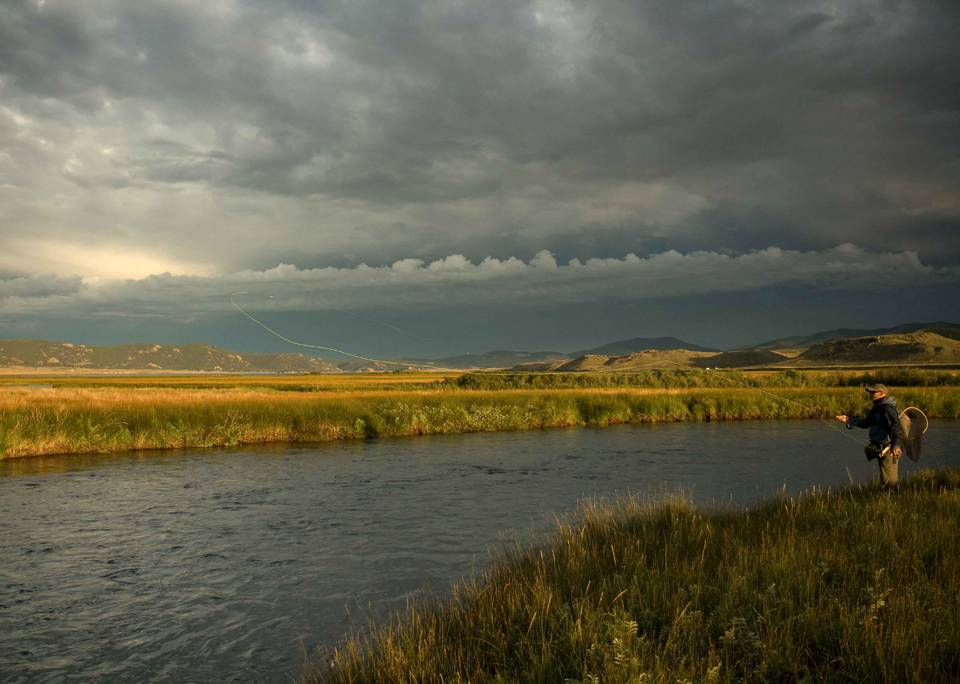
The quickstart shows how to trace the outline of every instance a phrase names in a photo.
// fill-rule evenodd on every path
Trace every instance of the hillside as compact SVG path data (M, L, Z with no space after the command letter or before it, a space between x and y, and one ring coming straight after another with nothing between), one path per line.
M432 360L427 363L446 368L508 368L522 364L562 362L568 360L569 356L553 351L536 351L530 352L506 350L496 350L491 352L479 353L471 353Z
M40 340L0 340L0 366L9 366L51 369L185 371L241 372L335 372L340 370L336 364L297 353L237 353L213 346L200 344L178 345L140 344L104 347Z
M554 370L567 372L600 371L608 372L617 371L632 371L659 368L668 368L680 366L694 367L699 360L714 357L715 353L678 349L669 350L648 350L621 356L594 355L594 354L582 356L559 366Z
M780 338L753 345L757 349L771 349L808 347L818 343L836 339L872 337L911 333L921 331L929 331L956 340L960 340L960 324L940 321L925 323L909 323L888 328L870 329L837 329L819 332L807 335Z
M688 350L700 352L715 352L719 350L699 346L673 337L660 337L656 338L635 338L614 342L590 349L572 352L567 357L576 358L589 355L624 356L637 352L652 350L664 351L675 350Z
M833 366L960 364L960 341L929 331L838 339L816 344L801 353L784 354L768 349L751 349L714 353L679 349L669 350L650 350L622 356L586 355L556 367L542 369L573 372L606 371L627 371L684 366L704 368L709 367L723 368ZM527 366L515 370L536 370Z
M477 369L508 368L528 372L547 371L590 372L630 371L681 366L735 368L780 366L787 367L887 364L960 364L960 325L941 322L927 324L931 329L887 334L834 337L814 343L808 348L799 343L816 337L842 335L846 330L827 331L803 338L783 338L769 342L757 348L717 352L670 337L638 338L611 343L572 358L558 352L498 350L482 353L471 353L427 361L402 360L398 363L346 359L334 362L297 353L238 353L211 345L197 344L180 345L140 344L104 347L43 340L0 340L0 367L20 367L41 369L178 371L225 372L378 372L422 368L428 364L441 369ZM923 324L907 324L897 328L914 328ZM631 351L613 353L624 348Z
M932 332L923 331L913 333L870 336L833 340L816 344L796 358L789 361L788 365L858 365L881 364L913 365L924 364L960 364L960 341Z
M695 365L699 367L730 368L759 367L775 365L788 359L785 355L768 350L760 349L750 349L725 352L699 358L694 361Z

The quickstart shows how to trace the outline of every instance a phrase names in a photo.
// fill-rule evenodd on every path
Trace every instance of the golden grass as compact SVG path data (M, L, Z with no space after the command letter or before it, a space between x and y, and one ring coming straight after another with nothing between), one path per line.
M91 371L80 373L58 372L41 369L32 369L36 372L23 372L27 369L7 369L9 373L0 373L0 382L15 382L18 378L34 380L46 378L66 382L95 382L148 384L152 383L201 381L218 382L227 382L239 384L256 383L266 380L275 383L299 384L306 382L321 384L342 384L347 382L365 384L391 383L401 380L429 382L451 376L449 372L357 373L316 374L312 373L296 374L277 373L245 374L202 373L188 372L172 374L168 371L155 373L132 372L119 374L109 374L109 372Z
M362 683L471 683L542 682L633 684L835 681L842 682L951 682L960 671L960 469L914 476L893 493L871 485L771 501L747 510L702 511L681 499L659 503L628 499L606 506L589 506L577 524L562 524L552 540L540 547L514 550L475 581L456 586L450 600L415 603L404 613L320 654L301 674L302 684Z
M201 447L271 442L303 442L388 436L697 420L730 420L827 417L864 408L865 398L858 387L788 387L762 391L750 388L616 386L539 388L462 389L434 374L417 374L422 383L389 383L397 374L357 376L346 385L334 387L326 377L307 376L326 388L322 392L298 383L302 378L289 378L291 385L260 385L255 377L231 378L232 384L196 384L194 376L173 387L154 378L89 385L78 381L48 386L38 383L0 383L0 458L62 453L111 452L134 449ZM922 405L931 417L960 417L960 386L899 388L896 393L902 405Z
M252 389L241 386L226 388L197 389L192 387L174 388L131 385L127 387L71 387L33 388L0 386L0 411L53 406L105 409L139 405L187 406L197 404L247 402L256 402L276 404L297 404L317 402L336 402L345 399L367 399L388 398L400 401L416 397L435 397L452 396L482 399L538 397L546 395L567 398L586 396L708 396L717 394L717 388L588 388L545 390L537 389L471 390L452 391L436 388L397 391L391 390L350 388L327 394L277 391L271 388ZM776 391L780 395L801 401L805 398L823 393L823 388L787 388ZM723 390L724 395L733 398L750 396L758 390L747 388L733 388Z

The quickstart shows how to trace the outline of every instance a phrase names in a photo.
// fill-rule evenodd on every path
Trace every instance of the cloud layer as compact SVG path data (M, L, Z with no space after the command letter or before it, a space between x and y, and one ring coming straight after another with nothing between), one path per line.
M772 245L809 251L849 242L880 251L917 251L928 263L955 264L960 256L960 88L958 4L944 1L824 0L807 3L630 3L617 0L459 3L448 0L377 2L122 2L118 0L8 0L0 14L0 253L24 253L24 244L80 246L144 259L128 276L162 270L227 273L291 262L302 269L413 257L432 261L459 252L476 261L489 254L502 259L547 247L562 259L698 250L747 252ZM59 273L99 274L88 258L49 265ZM10 276L40 271L41 261L7 259L0 266Z
M527 261L513 257L503 260L490 257L476 263L457 253L428 263L419 259L401 259L389 265L303 269L285 263L266 270L246 270L219 276L178 276L167 273L139 279L111 280L40 276L0 280L0 296L4 312L19 314L56 313L62 314L122 312L132 315L162 315L174 318L229 310L231 294L245 310L306 312L348 309L359 311L460 309L495 304L514 307L554 305L573 306L589 302L628 303L652 299L741 292L773 287L809 288L817 293L863 291L882 292L904 287L956 287L960 282L960 269L924 265L915 253L878 253L846 244L823 251L800 252L774 248L741 254L669 251L642 258L630 253L621 258L574 259L562 264L546 249Z
M0 315L8 335L74 334L64 321L87 315L105 321L177 319L228 311L227 295L243 289L249 307L295 318L298 312L353 310L374 316L486 310L486 317L460 345L487 334L495 345L531 320L529 340L546 339L554 314L537 319L530 308L575 306L598 317L590 326L617 334L660 322L714 335L718 325L761 330L780 312L803 331L836 325L841 314L872 326L912 320L917 300L936 318L953 315L960 244L960 5L951 1L819 0L803 3L504 0L476 3L441 0L347 1L8 0L0 8ZM760 297L753 308L719 314L718 296ZM900 304L853 307L872 287ZM688 313L659 318L655 303L666 298ZM104 326L96 330L149 337L164 331ZM788 303L755 293L790 292Z

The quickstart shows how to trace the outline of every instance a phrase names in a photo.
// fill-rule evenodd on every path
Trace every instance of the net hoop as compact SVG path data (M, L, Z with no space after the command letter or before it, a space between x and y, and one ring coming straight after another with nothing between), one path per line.
M913 420L917 417L906 412L914 412L923 418L923 428L920 434L925 434L929 427L929 420L924 412L920 409L916 407L911 406L903 409L900 413L899 417L902 419L905 414L912 420Z
M905 452L911 460L915 462L919 461L922 449L923 437L929 427L929 420L924 412L917 407L909 406L899 413L899 419L905 436L903 447Z

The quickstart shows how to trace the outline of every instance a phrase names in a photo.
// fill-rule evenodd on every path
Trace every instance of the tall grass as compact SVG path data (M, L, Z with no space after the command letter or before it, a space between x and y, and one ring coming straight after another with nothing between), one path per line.
M842 370L820 371L812 370L752 371L692 369L659 369L617 373L585 372L560 373L548 372L472 372L444 379L444 385L452 388L483 390L521 389L604 388L635 387L654 388L714 388L737 387L745 385L769 388L813 388L858 387L878 382L897 387L907 386L934 387L960 385L960 370L909 368L884 368L867 371L846 371Z
M341 682L425 683L434 682L787 682L810 681L957 682L960 665L960 470L917 475L893 493L871 486L773 501L747 511L702 512L681 499L652 505L631 498L612 507L589 507L578 524L561 526L553 540L541 548L513 551L476 581L458 585L449 601L412 605L399 620L382 624L320 656L301 676L305 684Z
M47 454L214 446L272 442L305 442L401 435L510 430L629 423L827 417L866 408L863 392L853 388L777 390L784 398L749 389L600 389L382 392L300 393L254 389L214 390L147 388L95 388L34 390L7 388L0 392L0 454L3 458ZM960 417L960 387L906 388L896 391L902 405L913 404L924 407L930 417Z
M341 392L367 389L405 391L429 388L445 380L449 374L417 372L398 372L354 374L236 374L232 375L218 374L187 373L180 375L161 374L155 375L118 374L98 376L82 375L74 376L62 371L51 375L38 372L23 374L0 374L0 388L7 386L52 386L60 388L124 387L151 388L216 389L258 388L285 391L314 392Z

